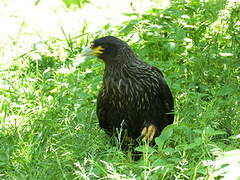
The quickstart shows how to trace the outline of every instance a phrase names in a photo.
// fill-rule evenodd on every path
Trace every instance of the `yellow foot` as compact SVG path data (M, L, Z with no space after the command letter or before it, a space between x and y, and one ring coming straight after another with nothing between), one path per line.
M147 141L151 142L158 131L157 127L152 124L147 127L144 127L141 133L142 141Z

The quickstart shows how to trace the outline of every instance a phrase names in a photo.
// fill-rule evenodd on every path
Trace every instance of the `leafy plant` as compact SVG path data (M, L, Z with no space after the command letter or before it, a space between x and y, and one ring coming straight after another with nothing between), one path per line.
M224 171L229 175L234 168L239 168L238 151L239 147L240 111L239 99L240 95L239 60L240 37L239 14L239 2L211 0L206 2L197 0L189 1L178 0L172 2L166 10L154 8L142 14L128 14L132 19L117 27L106 25L101 32L91 35L86 32L87 24L77 37L68 34L62 29L64 39L53 38L33 44L31 51L14 59L7 69L0 70L1 79L0 84L0 179L126 179L218 179L224 176ZM174 93L175 103L175 122L163 130L160 136L155 139L156 147L149 147L147 143L140 146L135 149L143 153L143 158L135 163L126 154L110 143L111 139L99 128L95 112L96 95L101 87L101 83L104 65L98 59L90 59L80 64L78 68L74 68L72 64L83 47L89 44L94 37L103 36L110 33L127 41L141 59L160 68ZM235 161L229 161L232 156ZM221 161L221 166L216 165Z

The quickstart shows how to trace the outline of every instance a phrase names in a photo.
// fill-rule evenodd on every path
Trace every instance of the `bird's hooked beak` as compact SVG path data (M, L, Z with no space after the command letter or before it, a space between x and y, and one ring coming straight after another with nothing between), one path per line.
M83 49L81 53L82 56L89 56L93 55L93 50L91 48L87 47L83 48Z
M96 47L91 46L91 48L87 47L83 48L82 52L78 55L76 59L73 63L73 67L75 67L75 68L79 66L82 62L87 61L85 60L92 57L90 56L95 56L99 57L102 53L103 55L104 49L103 47L99 45L100 46L94 46Z
M103 47L99 45L99 46L89 48L89 47L84 48L81 53L82 56L93 56L91 55L95 56L98 56L102 54L104 50L104 48Z

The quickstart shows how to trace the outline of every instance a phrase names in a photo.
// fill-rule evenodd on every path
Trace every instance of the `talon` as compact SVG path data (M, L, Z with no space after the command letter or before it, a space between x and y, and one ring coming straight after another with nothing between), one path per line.
M141 136L145 136L146 135L147 129L148 128L144 127L141 133Z
M151 125L147 127L144 127L141 133L142 141L144 141L148 140L149 142L152 141L158 130L156 126L152 125Z

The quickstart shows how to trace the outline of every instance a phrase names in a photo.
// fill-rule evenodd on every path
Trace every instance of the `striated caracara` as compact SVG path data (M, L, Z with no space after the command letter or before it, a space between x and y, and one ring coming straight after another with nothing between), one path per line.
M99 93L97 100L97 115L100 127L113 136L120 132L124 132L122 136L122 141L130 142L129 139L135 141L139 139L151 142L155 137L159 136L160 132L168 125L173 123L174 119L174 113L173 115L174 105L173 98L170 90L164 78L162 73L159 69L148 64L139 59L125 42L113 36L106 36L93 41L91 47L84 50L83 55L87 55L91 54L103 60L105 64L105 68L102 88Z

